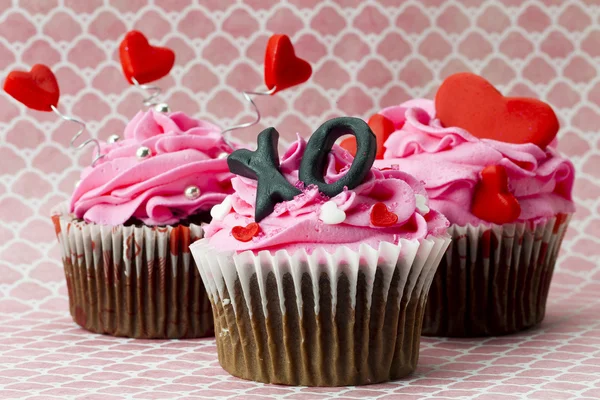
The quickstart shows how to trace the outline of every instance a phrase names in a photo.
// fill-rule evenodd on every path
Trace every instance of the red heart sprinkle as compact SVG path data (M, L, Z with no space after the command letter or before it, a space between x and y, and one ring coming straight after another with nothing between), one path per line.
M133 30L127 33L120 45L119 51L122 68L126 78L129 83L133 84L132 78L135 78L139 84L142 84L158 80L169 73L174 64L175 56L174 52L168 48L151 46L146 38L141 32Z
M29 108L41 111L52 111L51 106L57 107L59 99L60 92L58 84L54 74L48 67L42 64L37 64L32 67L31 72L19 71L14 71L10 72L4 83L4 91Z
M251 240L255 236L259 233L260 229L259 225L255 222L249 224L245 227L240 226L236 226L232 228L232 233L234 238L242 242L247 242Z
M288 36L281 34L277 34L270 37L267 46L265 55L264 70L265 83L268 89L276 88L274 93L302 83L308 80L312 73L312 69L309 63L304 60L297 57L293 46Z
M494 86L478 75L467 73L458 73L446 78L438 90L435 99L436 115L445 127L460 127L477 137L518 144L533 143L543 149L552 142L559 129L559 122L552 108L547 104L536 99L526 98L504 97Z
M521 211L520 204L514 195L508 191L508 177L505 168L499 165L495 165L484 168L481 173L483 179L476 185L471 206L471 212L477 217L483 220L497 224L509 223L518 219Z
M380 202L375 204L372 208L370 216L371 221L372 225L380 227L388 227L392 226L396 224L398 220L398 216L394 213L389 211L387 207L384 203Z
M374 114L369 118L368 125L376 136L377 144L377 148L376 159L383 159L385 150L384 145L390 134L402 128L403 124L396 128L391 120L380 114ZM356 141L355 137L349 137L341 142L340 146L347 150L354 156L356 155Z

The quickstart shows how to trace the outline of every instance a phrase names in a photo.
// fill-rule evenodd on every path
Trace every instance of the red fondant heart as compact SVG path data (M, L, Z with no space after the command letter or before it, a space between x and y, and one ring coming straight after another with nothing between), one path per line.
M547 104L536 99L504 97L495 87L481 77L470 73L458 73L447 78L438 89L435 99L436 115L444 126L449 127L453 126L462 128L478 138L485 138L514 144L534 143L543 149L552 142L559 128L559 122L552 108Z
M259 233L260 229L259 225L255 222L249 224L245 227L240 226L236 226L232 228L232 234L234 237L236 239L243 242L247 242L251 240L255 236Z
M47 66L41 64L37 64L32 67L31 72L19 71L14 71L10 72L4 83L4 90L14 98L29 108L41 111L52 111L51 106L57 107L60 94L58 83L53 73Z
M392 226L396 224L398 220L398 216L394 213L389 211L387 207L384 203L380 202L375 204L372 208L370 216L371 221L372 225L380 227L387 227Z
M509 192L508 187L508 177L504 166L495 165L484 168L481 174L482 178L475 188L471 207L471 211L476 217L489 222L497 224L501 224L513 222L518 219L521 211L520 204L514 195Z
M278 34L270 37L265 54L264 70L265 84L270 89L277 87L274 93L299 84L308 80L312 73L312 69L309 63L297 57L294 50L292 43L287 35Z
M139 84L142 84L158 80L169 73L174 64L175 56L174 52L168 48L151 46L145 36L141 32L133 30L127 33L120 45L119 51L122 68L128 82L133 84L132 78L135 78Z
M391 120L380 114L374 114L368 121L369 126L376 136L377 142L377 148L376 159L382 159L385 151L384 144L390 135L393 132L401 128L401 126L396 128ZM353 137L349 137L341 142L340 146L349 151L354 157L356 154L356 139Z

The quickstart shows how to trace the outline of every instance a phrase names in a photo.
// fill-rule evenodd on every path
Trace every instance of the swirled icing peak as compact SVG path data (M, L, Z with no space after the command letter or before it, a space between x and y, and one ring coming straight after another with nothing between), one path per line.
M299 179L299 170L307 145L304 139L298 138L282 157L279 169L287 181L299 189L300 193L291 200L276 204L273 212L260 221L259 230L253 225L254 221L257 186L257 180L238 176L232 179L234 194L216 208L214 215L219 216L205 227L205 234L211 244L224 251L252 251L285 249L291 251L302 248L311 251L317 246L332 250L339 246L344 245L356 250L362 242L376 248L383 241L396 243L400 239L418 239L433 235L443 235L449 223L440 213L428 209L426 191L421 183L411 176L396 169L382 170L371 168L363 182L352 190L345 190L331 198L322 194L316 185L305 186ZM334 146L327 158L324 176L326 184L337 181L350 169L353 159L349 153L338 146ZM389 213L393 213L398 218L394 224L386 226L375 226L372 220L372 210L376 204L383 204ZM249 227L238 235L231 233L237 227Z
M84 170L79 183L71 198L70 207L77 218L104 225L120 225L134 218L148 225L164 225L175 224L201 211L208 211L212 206L221 202L232 190L230 182L232 175L222 154L232 151L223 139L219 128L207 122L191 118L180 112L165 114L150 110L145 112L139 112L125 128L124 137L116 142L103 144L100 149L105 155L97 165ZM192 185L199 189L192 198L186 197L185 192Z
M384 160L375 161L376 166L383 167L395 165L404 171L415 176L425 183L432 207L444 214L452 223L462 225L488 223L475 216L470 210L475 189L481 178L481 172L488 166L496 165L504 167L508 176L509 191L518 199L521 209L517 222L542 220L560 213L571 213L575 210L571 195L574 179L574 165L555 150L556 141L545 149L531 143L517 144L477 138L465 130L457 127L443 127L437 118L433 101L420 99L409 101L397 106L389 107L379 112L394 123L397 130L389 136L385 144Z

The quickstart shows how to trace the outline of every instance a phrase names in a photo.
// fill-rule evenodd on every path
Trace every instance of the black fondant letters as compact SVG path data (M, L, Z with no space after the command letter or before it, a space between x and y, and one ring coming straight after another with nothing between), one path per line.
M299 178L306 186L315 184L320 192L332 198L342 192L345 187L352 189L361 184L371 168L376 157L377 146L376 137L366 122L358 118L346 117L342 117L329 120L320 126L313 134L308 143L300 165ZM356 156L350 168L344 176L337 181L329 184L324 181L324 173L328 155L336 140L346 134L351 134L356 137L357 147Z
M352 189L361 184L374 163L377 149L376 138L367 123L360 119L349 117L341 117L329 120L316 130L309 140L302 159L299 172L299 179L306 185L316 185L321 193L329 197L333 197L342 192L345 187ZM288 182L279 170L279 160L277 147L279 134L275 128L271 127L264 130L258 135L258 147L256 151L244 149L237 150L228 157L228 166L232 173L257 180L257 190L255 210L255 222L260 221L273 212L275 205L280 202L290 200L302 192ZM346 134L351 134L356 137L357 147L357 152L350 168L345 175L336 182L326 183L324 179L324 174L328 155L336 140Z
M259 134L257 143L258 147L256 151L252 151L245 149L237 150L230 154L227 160L230 171L235 174L257 180L257 189L255 211L255 220L257 223L273 212L275 204L284 201L292 200L296 196L302 192L288 182L279 170L278 142L279 134L275 128L271 127L264 130Z

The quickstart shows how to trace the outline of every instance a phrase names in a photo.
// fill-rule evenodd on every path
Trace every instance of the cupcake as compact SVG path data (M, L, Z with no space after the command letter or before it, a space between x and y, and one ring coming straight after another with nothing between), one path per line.
M430 209L425 189L418 180L398 169L372 169L376 148L375 137L365 122L355 118L338 118L325 122L307 142L299 137L279 160L277 153L278 132L272 127L259 134L257 151L239 150L228 157L229 168L238 175L232 181L234 193L212 209L213 221L205 226L205 237L190 246L212 304L218 354L221 366L234 376L261 382L291 385L326 386L360 385L400 378L414 371L417 364L423 313L430 284L440 259L450 242L446 232L448 221L439 213ZM359 150L356 159L333 142L347 132L356 136Z
M432 285L424 318L423 333L427 335L465 337L509 334L534 326L543 320L550 282L562 240L575 207L571 195L574 178L574 165L556 151L558 121L550 106L534 99L504 97L489 83L477 75L462 73L447 78L437 92L435 101L420 99L384 109L379 114L391 128L382 133L386 135L384 159L376 162L379 167L395 166L424 182L432 207L446 216L451 224L449 232L453 240L442 260Z
M101 157L93 166L85 169L68 205L58 206L52 217L61 247L69 298L70 311L76 323L93 332L137 338L187 338L213 335L212 313L206 293L189 250L189 245L202 236L201 224L210 220L209 209L223 201L232 190L225 154L232 152L217 127L207 122L191 118L181 112L165 113L150 110L138 113L126 127L122 138L114 136L100 146Z
M179 112L171 113L167 104L159 101L161 88L148 84L167 75L175 63L175 53L169 48L152 46L140 31L129 31L119 46L121 66L128 82L148 94L142 103L151 110L138 113L126 127L123 137L113 134L105 144L93 137L80 140L86 129L84 122L63 114L58 109L60 90L54 73L44 64L34 65L30 71L10 71L4 83L3 90L30 109L56 113L61 119L78 124L80 128L69 144L77 150L94 144L95 152L91 167L84 170L69 203L53 209L52 219L61 248L72 316L79 325L94 332L137 338L179 338L208 336L213 334L212 310L188 246L203 235L201 224L210 220L210 209L233 191L226 158L238 145L224 139L224 135L234 130L253 126L260 121L260 113L251 96L270 95L305 82L313 71L307 62L297 57L290 39L285 35L277 34L270 37L265 54L265 80L268 90L241 92L256 112L256 120L223 130L207 122L198 120Z

